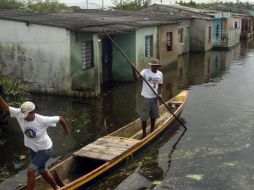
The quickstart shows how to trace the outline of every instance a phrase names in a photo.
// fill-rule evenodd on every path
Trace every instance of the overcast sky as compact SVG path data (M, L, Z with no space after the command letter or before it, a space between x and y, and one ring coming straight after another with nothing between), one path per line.
M112 5L113 0L60 0L58 1L66 4L70 6L76 5L81 7L82 8L86 8L87 3L88 1L88 8L101 8L102 4L103 1L104 3L104 7L107 7ZM173 4L176 0L166 0L162 0L163 4ZM214 1L215 2L217 0L192 0L195 2L210 2ZM237 0L223 0L223 2L237 2ZM161 3L161 0L153 0L153 3ZM248 0L240 0L240 2L247 2ZM188 2L191 0L182 0L184 2ZM254 2L254 0L249 0L249 3L250 2ZM181 1L179 0L177 0L177 1Z

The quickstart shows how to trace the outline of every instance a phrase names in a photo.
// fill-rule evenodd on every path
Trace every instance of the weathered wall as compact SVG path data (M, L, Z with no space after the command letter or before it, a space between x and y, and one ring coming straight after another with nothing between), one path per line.
M42 92L56 94L69 94L71 85L70 60L70 47L69 32L64 29L37 25L11 21L0 20L0 24L1 28L0 33L0 62L4 75L16 76L28 84L31 91L38 92Z
M190 51L190 25L191 21L190 20L186 20L184 21L180 24L178 28L181 29L179 28L183 28L184 30L183 37L184 39L184 43L179 43L179 39L178 41L179 45L178 43L179 55L186 53Z
M208 41L208 34L209 34L208 30L209 26L211 26L213 32L213 26L212 21L201 19L195 19L191 22L190 35L190 51L198 52L207 51L211 49L212 49L213 45L212 40L210 41Z
M81 55L81 43L84 41L89 41L93 40L93 34L91 33L77 33L71 32L71 51L70 49L71 55L71 75L72 79L71 86L72 90L77 91L75 92L89 91L89 90L93 91L94 88L96 83L95 78L95 67L90 68L88 69L84 69L82 68ZM99 55L98 52L94 52L94 55Z
M95 96L99 95L100 91L102 73L101 72L101 44L98 36L93 34L94 33L79 33L71 32L71 51L70 49L71 55L71 88L73 92L73 95L82 96ZM81 52L82 48L81 43L85 41L93 41L93 67L89 68L86 69L82 68L82 64L81 57L82 57Z
M220 18L216 19L214 19L213 24L213 46L215 46L219 43L220 43L222 35L222 19Z
M230 29L234 29L234 31L232 35L232 37L235 41L237 43L241 42L240 41L241 29L242 23L242 19L239 17L230 17L228 20L228 28ZM237 27L235 29L235 22L237 23Z
M155 27L147 27L139 29L136 32L136 64L138 69L141 70L148 67L147 61L148 63L149 58L145 57L145 36L149 35L153 35L153 57L156 58L158 57L157 50L157 26L153 26Z
M253 37L253 19L250 17L242 17L241 22L241 39L245 39L245 40L249 38Z
M135 80L134 79L132 69L127 61L115 46L113 46L112 52L113 54L112 59L113 57L112 64L112 73L113 81L126 81L126 82ZM113 39L116 43L127 56L133 64L135 64L136 58L135 36L135 35L134 31L133 33L124 34L118 35L113 36Z
M214 30L213 21L211 20L203 20L203 21L205 28L205 47L204 51L208 51L212 49L213 47L213 40ZM209 27L211 27L211 38L209 41Z
M171 25L163 25L158 27L158 54L159 54L158 58L160 59L162 65L165 66L177 60L177 58L179 54L179 50L178 33L178 24L173 24ZM167 41L167 32L172 32L173 34L173 47L172 51L168 51L166 47Z

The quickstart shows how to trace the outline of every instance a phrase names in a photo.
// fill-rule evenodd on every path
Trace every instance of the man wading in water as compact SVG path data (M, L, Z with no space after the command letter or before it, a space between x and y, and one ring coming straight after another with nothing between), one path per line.
M146 135L147 120L150 118L151 122L151 132L155 129L155 125L156 119L160 117L159 106L159 102L156 95L146 83L143 79L143 81L141 94L142 98L141 119L142 123L143 135L143 139ZM163 82L163 76L162 72L158 70L159 66L161 65L158 59L151 59L148 64L152 67L149 69L145 69L140 72L140 75L135 73L137 72L134 69L136 79L140 80L143 77L150 85L153 89L158 95L161 99L162 86Z
M5 112L9 112L11 117L15 117L19 124L24 135L24 140L25 146L29 149L32 159L31 163L28 168L27 173L27 190L33 190L35 185L36 173L37 172L42 175L42 176L55 190L60 189L56 182L52 176L48 171L46 167L46 163L52 155L53 150L52 149L52 142L46 131L49 126L56 126L57 122L62 126L63 130L65 136L69 134L69 130L67 124L64 119L60 116L44 116L40 115L35 112L35 105L31 102L28 101L23 103L20 108L15 108L10 106L6 103L2 97L2 93L0 91L0 106ZM2 85L0 83L0 89L2 89Z

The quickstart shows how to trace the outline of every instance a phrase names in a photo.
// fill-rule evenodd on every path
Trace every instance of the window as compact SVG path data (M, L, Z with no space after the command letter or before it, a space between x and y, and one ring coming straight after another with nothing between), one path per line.
M211 42L212 40L212 26L209 26L208 29L208 42Z
M81 57L82 69L88 69L93 67L94 66L93 59L93 41L83 41L85 42L81 42Z
M166 47L167 51L172 51L173 49L173 32L168 32L167 34L166 32L166 36L167 42Z
M183 40L183 33L184 29L183 28L179 28L178 30L179 42L180 43L184 43Z
M220 38L219 37L219 29L220 27L218 23L216 26L216 39Z
M145 57L153 57L153 36L151 35L147 36L145 36Z
M238 28L238 22L236 20L234 23L234 28Z

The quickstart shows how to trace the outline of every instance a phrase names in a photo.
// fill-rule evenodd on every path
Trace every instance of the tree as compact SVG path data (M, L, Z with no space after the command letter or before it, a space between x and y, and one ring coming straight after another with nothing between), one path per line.
M25 4L23 2L15 0L0 0L0 9L20 9L24 8Z
M184 6L196 8L200 8L204 9L208 8L213 9L218 9L222 7L228 8L245 9L252 9L254 8L254 4L248 1L246 2L242 2L238 1L235 3L231 2L227 2L216 0L215 2L209 3L197 3L191 0L190 2L186 3L181 0L178 2L177 0L176 3L177 4Z
M14 79L8 79L2 75L2 71L0 71L0 84L2 85L0 88L0 92L1 94L5 99L8 103L9 105L14 106L20 106L20 104L29 98L29 94L26 88L22 83L20 80ZM7 116L6 112L4 112L1 108L0 111L0 135L1 135L3 128L8 125Z
M153 0L114 0L113 3L113 9L130 10L139 10L143 8L145 8L151 5L152 1Z
M64 4L57 1L59 0L28 0L26 8L26 10L41 12L50 12L66 10L70 9Z
M71 8L62 3L59 3L58 0L17 0L0 0L0 9L10 9L26 11L45 12L59 11L66 10L70 10Z
M15 78L11 79L12 78L7 78L4 76L3 75L1 70L0 72L0 82L2 86L3 84L3 92L5 100L12 106L19 106L21 102L25 101L29 96L28 90L27 89L25 85L19 80Z

